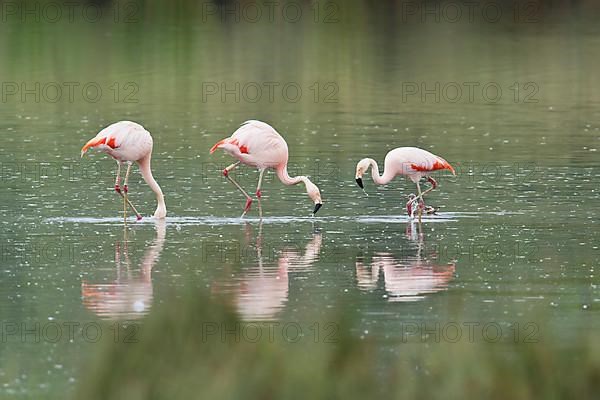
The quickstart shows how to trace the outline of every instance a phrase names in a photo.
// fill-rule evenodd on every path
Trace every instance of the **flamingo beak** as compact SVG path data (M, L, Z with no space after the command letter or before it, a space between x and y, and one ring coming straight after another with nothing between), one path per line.
M314 216L322 206L324 204L320 203L316 203L314 208L313 215Z
M362 178L358 177L360 178L356 178L356 182L358 185L362 190L365 195L368 196L368 193L365 191L364 186L362 180Z

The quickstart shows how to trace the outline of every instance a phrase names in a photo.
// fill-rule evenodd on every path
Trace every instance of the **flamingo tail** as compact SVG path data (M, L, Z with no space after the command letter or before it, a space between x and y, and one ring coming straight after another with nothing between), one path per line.
M446 169L450 171L455 177L456 175L455 169L447 162L447 161L443 160L444 169Z

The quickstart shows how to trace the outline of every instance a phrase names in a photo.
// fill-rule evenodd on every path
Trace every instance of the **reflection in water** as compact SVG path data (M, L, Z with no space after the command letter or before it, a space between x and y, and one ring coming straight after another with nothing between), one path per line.
M416 301L422 299L428 294L446 290L455 270L455 263L439 265L435 262L436 253L422 257L423 244L423 233L417 229L415 222L407 224L407 237L411 240L417 242L418 247L415 255L398 260L391 253L379 252L373 256L370 265L365 265L362 257L357 257L356 264L357 283L360 290L376 290L381 273L383 273L384 286L388 296L388 300L393 302Z
M219 282L212 286L215 293L224 293L230 296L235 307L244 320L268 320L273 319L279 311L283 309L288 299L289 273L305 272L309 271L314 263L318 259L323 239L320 233L314 233L312 240L305 246L304 250L288 247L264 248L262 241L262 223L259 227L259 233L256 240L256 248L257 264L243 270L241 274L230 279L225 282Z
M126 235L123 241L123 247L117 242L115 246L115 261L117 268L117 278L113 283L93 284L82 281L82 298L84 306L102 318L115 319L133 319L142 317L149 311L153 298L153 289L151 277L152 269L159 257L164 245L166 232L166 224L164 220L157 220L155 225L156 229L156 237L153 243L146 250L138 272L131 271L128 252Z

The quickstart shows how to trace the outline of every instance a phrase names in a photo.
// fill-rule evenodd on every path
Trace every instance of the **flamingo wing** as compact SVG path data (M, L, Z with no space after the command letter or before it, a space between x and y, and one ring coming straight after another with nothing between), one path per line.
M149 132L144 129L141 125L131 121L119 121L105 128L83 146L81 154L83 155L88 149L96 147L100 150L106 152L114 158L123 161L138 161L152 151L153 145L153 140Z
M423 173L446 169L456 175L454 168L444 159L425 150L413 147L402 147L392 150L389 154L395 162L400 163L402 171L409 172Z
M242 161L249 164L261 167L273 167L287 161L288 153L287 145L285 141L274 128L263 122L254 120L250 120L243 123L230 137L223 139L218 142L209 150L212 154L216 149L221 148ZM242 160L241 155L246 155Z
M446 169L450 171L454 175L456 175L454 168L445 160L438 156L433 156L436 158L433 160L428 160L425 162L419 162L411 163L411 168L415 171L423 172L427 172Z

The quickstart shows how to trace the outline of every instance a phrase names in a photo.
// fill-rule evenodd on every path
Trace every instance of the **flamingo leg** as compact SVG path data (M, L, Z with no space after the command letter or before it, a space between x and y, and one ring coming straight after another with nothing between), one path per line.
M128 197L128 180L132 165L132 163L128 163L128 166L125 174L123 190L123 200L124 213L123 211L125 225L126 224L127 212L127 206L129 202Z
M426 190L420 195L423 196L433 190L437 187L437 183L433 178L429 177L427 177L428 182L429 182L433 185L428 189Z
M257 184L256 194L257 198L259 198L260 199L262 195L261 190L261 186L264 173L266 169L260 169L259 175L258 186Z
M262 215L261 196L262 198L261 187L262 181L265 170L266 169L260 169L259 176L259 178L256 191L256 195L258 199L259 216L261 220L262 219Z
M241 217L244 217L246 213L250 210L252 199L244 189L234 180L229 176L229 172L235 168L241 163L239 161L227 167L223 170L223 175L235 186L239 189L246 198L246 202L245 207L243 213Z
M115 185L115 190L121 197L125 199L125 197L122 192L120 186L120 178L121 164L118 160L117 163L118 166L117 169ZM141 220L143 218L142 217L134 206L129 200L127 197L126 203L132 208L132 209L136 215L137 220ZM127 186L124 186L123 190L126 191Z
M434 179L430 177L426 177L432 186L428 189L422 192L420 186L419 182L416 183L417 187L418 195L416 196L412 195L410 199L407 203L407 211L412 218L411 211L415 208L412 208L416 206L418 210L419 220L421 222L421 216L424 210L426 209L424 201L424 196L428 193L433 190L437 187L437 183ZM433 214L437 211L434 207L430 207L431 210L426 211L427 214Z
M418 217L419 225L421 222L422 215L422 211L421 202L423 201L422 198L423 194L422 194L419 182L416 183L417 187L417 192L418 192L416 200L417 205Z
M121 195L120 182L121 163L120 161L117 161L117 170L116 175L115 186L114 188L117 193Z
M430 188L421 193L420 190L420 186L418 182L417 183L417 188L419 192L419 193L415 199L412 200L414 201L420 198L424 200L424 196L428 193L435 189L437 187L437 183L433 178L429 177L427 177L427 179L432 185Z

